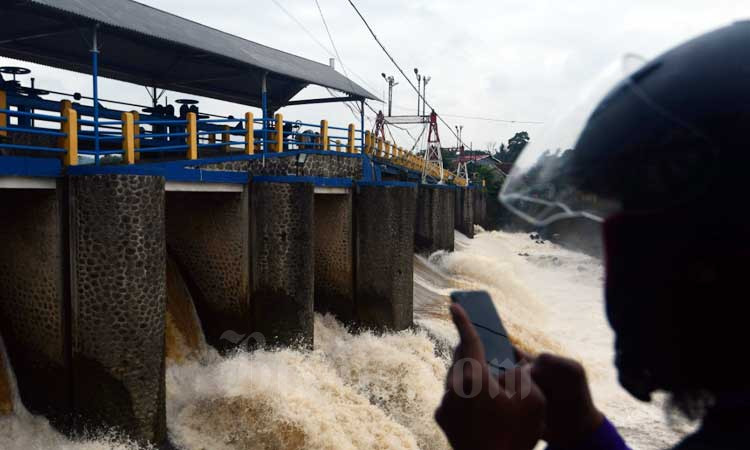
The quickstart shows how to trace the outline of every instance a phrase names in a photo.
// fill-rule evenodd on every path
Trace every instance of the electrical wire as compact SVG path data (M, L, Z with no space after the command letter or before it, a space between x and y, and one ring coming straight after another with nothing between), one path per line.
M418 88L413 83L403 70L388 51L378 37L370 25L352 0L348 0L348 1L367 28L370 33L379 46L412 88L417 94L420 100L434 112L435 108L429 103L425 99ZM464 146L465 144L453 129L440 115L436 113L437 117Z
M477 120L493 122L513 124L526 124L541 125L545 122L535 121L524 121L504 119L489 118L473 116L468 116L448 114L442 114L446 117L460 118L470 120Z
M336 58L337 56L328 48L299 20L277 0L272 0L277 7L282 10L282 12L300 27L319 47L325 51L325 53L331 57ZM354 71L349 69L350 72L374 92L377 91L368 81ZM342 61L338 58L345 71L347 69Z
M350 86L351 92L355 91L354 86L349 76L346 66L343 61L331 33L319 2L318 0L314 0L318 10L326 32L328 36L331 45L335 53L335 57L340 63L345 76ZM359 115L355 118L360 119L363 112L358 104L355 107ZM346 101L345 103L350 110L354 115L354 109L353 111ZM333 96L333 95L329 89L329 93Z
M540 125L545 124L545 122L539 121L532 121L518 120L508 119L492 118L477 116L461 114L449 114L443 113L442 116L447 117L458 118L470 120L477 120L493 122L512 124L525 124ZM392 108L404 111L412 111L414 107L407 107L402 105L398 105L394 104Z

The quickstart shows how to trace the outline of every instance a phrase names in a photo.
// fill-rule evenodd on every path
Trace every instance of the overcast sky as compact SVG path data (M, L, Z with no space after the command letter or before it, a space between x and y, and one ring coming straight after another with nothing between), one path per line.
M702 33L750 16L750 3L746 0L577 0L571 1L549 0L354 0L401 67L411 76L415 67L432 78L427 90L427 98L451 125L464 124L464 140L479 148L490 142L507 141L516 131L527 130L532 138L543 130L543 125L502 123L455 117L466 116L550 123L591 79L611 62L629 52L651 58L680 42ZM147 4L272 47L325 63L333 52L314 0L141 0ZM318 0L351 78L383 99L386 85L380 72L396 75L400 84L394 91L394 114L416 114L416 96L377 45L346 0ZM34 69L38 86L90 94L90 79L83 76L24 64ZM359 123L343 105L283 108L285 118L317 121L324 117L337 124ZM148 103L144 88L106 80L101 85L101 97ZM238 114L248 108L205 100L201 109L215 113ZM440 131L444 146L453 145L456 140L444 126ZM313 38L275 4L280 3L306 28ZM298 99L326 94L310 88L299 95ZM398 144L411 147L410 139L398 131ZM179 94L169 93L170 99L179 98ZM10 61L0 59L2 66Z

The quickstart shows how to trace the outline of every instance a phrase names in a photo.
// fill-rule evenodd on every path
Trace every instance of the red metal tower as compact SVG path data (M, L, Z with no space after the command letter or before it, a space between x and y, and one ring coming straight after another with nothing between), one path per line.
M438 178L441 185L444 182L443 177L443 164L440 140L436 113L433 110L430 115L429 126L428 143L424 158L425 163L423 168L422 177L424 183L428 175Z

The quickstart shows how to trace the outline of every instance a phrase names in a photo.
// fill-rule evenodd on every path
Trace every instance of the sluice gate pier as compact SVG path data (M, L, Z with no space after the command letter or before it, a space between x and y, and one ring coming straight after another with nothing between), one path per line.
M223 352L237 347L226 333L243 336L260 333L268 346L312 345L314 312L330 312L350 326L394 332L412 327L412 253L453 249L453 229L473 236L474 224L484 222L484 192L467 181L364 129L364 122L339 126L285 120L280 110L303 104L347 101L363 103L377 98L330 67L251 42L134 2L119 0L76 1L26 0L1 4L0 55L92 75L92 97L55 92L59 99L50 101L51 92L17 80L27 71L21 67L3 67L0 87L0 330L24 405L67 433L93 426L113 427L137 440L159 444L166 441L165 392L165 324L168 300L168 266L174 264L185 281L208 343ZM261 110L238 117L205 114L192 99L184 99L176 106L155 104L130 111L99 98L98 76L200 96L232 102ZM341 91L345 96L310 100L291 100L308 84Z

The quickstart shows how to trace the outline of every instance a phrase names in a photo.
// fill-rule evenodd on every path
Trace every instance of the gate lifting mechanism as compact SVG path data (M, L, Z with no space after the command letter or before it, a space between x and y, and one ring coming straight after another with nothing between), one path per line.
M428 175L438 180L439 184L443 184L447 180L444 180L442 155L437 120L437 115L433 110L429 116L416 115L418 116L391 116L385 117L381 110L377 116L374 129L374 136L385 140L385 125L397 125L420 124L428 125L429 129L427 145L423 159L424 163L422 169L422 181L426 182Z

